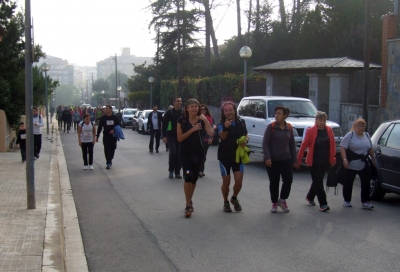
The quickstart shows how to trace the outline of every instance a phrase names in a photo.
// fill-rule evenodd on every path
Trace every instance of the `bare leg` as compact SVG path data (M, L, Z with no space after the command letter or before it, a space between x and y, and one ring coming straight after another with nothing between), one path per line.
M224 201L228 201L229 190L230 182L230 175L226 176L224 176L222 177L223 181L221 188L222 196L223 194Z
M190 205L194 192L196 185L188 182L184 182L184 191L185 193L186 205Z
M236 171L238 172L234 172L234 177L235 183L233 187L233 196L237 197L242 187L243 173L244 172Z

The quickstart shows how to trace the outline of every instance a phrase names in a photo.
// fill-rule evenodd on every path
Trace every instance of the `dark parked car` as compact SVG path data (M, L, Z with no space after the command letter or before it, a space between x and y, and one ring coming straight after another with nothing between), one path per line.
M140 110L136 111L136 112L132 119L132 130L137 130L137 122L139 117L142 113L142 111L138 111Z
M393 193L400 194L400 119L395 121L390 121L382 123L371 138L375 153L377 164L378 178L374 179L371 179L370 186L370 195L372 200L381 200L386 193Z

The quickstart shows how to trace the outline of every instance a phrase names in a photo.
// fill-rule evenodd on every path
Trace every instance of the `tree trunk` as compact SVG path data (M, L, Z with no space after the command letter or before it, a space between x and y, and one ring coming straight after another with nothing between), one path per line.
M241 28L241 18L240 11L241 13L240 4L240 0L236 0L237 8L237 28L238 34L237 38L238 46L239 51L242 46Z
M286 30L287 24L286 19L286 15L284 3L284 0L279 0L279 5L281 21L281 24L284 30Z
M248 27L246 37L246 45L250 46L249 45L250 29L251 24L252 10L252 0L249 0L249 5L248 22Z
M260 5L259 1L261 0L257 0L256 3L256 22L255 31L257 34L258 35L260 27Z
M218 44L215 33L214 29L213 24L212 18L210 17L211 24L210 28L210 32L213 45L213 49L214 55L215 58L219 59L220 55L219 57L219 51Z
M178 83L178 87L179 93L181 90L181 80L180 61L181 46L180 31L180 0L176 0L177 6L177 65Z
M211 47L210 43L210 39L211 31L210 32L211 25L209 24L212 24L209 6L209 2L208 0L204 0L203 3L204 3L205 13L205 36L206 40L205 49L205 63L209 66L211 63L211 51L210 47Z

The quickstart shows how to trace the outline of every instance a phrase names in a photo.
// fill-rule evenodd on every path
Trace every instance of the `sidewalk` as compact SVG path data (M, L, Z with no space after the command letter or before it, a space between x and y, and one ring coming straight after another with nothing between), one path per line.
M55 126L53 133L50 126L50 137L54 136L53 141L47 140L46 127L42 127L42 148L39 159L35 161L35 191L36 209L27 210L26 171L25 163L21 163L19 148L0 154L0 271L88 271L75 205L71 191L68 173L60 137Z

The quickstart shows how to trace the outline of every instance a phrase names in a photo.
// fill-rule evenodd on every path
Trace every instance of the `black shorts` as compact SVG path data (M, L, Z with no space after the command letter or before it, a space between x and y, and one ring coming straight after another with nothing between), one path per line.
M233 173L240 171L238 172L244 172L244 168L243 163L229 162L225 162L219 161L221 173L222 177L230 175L230 170L231 168Z

